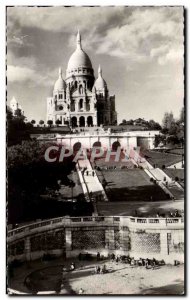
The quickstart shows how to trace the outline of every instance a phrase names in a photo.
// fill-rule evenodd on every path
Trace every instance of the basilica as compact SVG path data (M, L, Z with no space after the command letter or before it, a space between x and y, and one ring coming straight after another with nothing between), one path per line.
M76 42L76 49L69 60L66 72L66 77L64 81L61 68L60 67L57 81L55 83L52 97L47 98L47 121L52 119L53 124L68 125L75 127L86 127L106 125L113 125L117 124L117 114L115 108L115 95L109 95L109 91L106 82L102 76L102 70L100 65L98 71L98 77L95 81L94 71L89 57L84 51L82 47L80 34L78 31Z

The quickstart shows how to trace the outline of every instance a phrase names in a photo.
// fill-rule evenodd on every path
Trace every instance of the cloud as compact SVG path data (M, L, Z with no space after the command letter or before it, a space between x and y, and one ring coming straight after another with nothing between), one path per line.
M29 43L29 38L24 36L21 29L25 27L38 28L41 30L47 30L55 33L60 32L69 33L68 44L73 47L76 32L78 27L80 29L84 38L83 45L85 50L92 50L99 54L104 54L115 57L128 59L129 63L138 62L144 62L151 59L161 64L172 62L175 57L183 58L182 48L183 48L183 7L100 7L44 7L8 7L8 22L7 20L8 33L14 34L15 38L12 37L12 42L16 43L20 46ZM166 50L161 52L161 46Z
M70 32L71 29L77 31L78 26L82 30L90 29L92 31L105 25L108 21L113 19L117 20L118 17L122 19L125 11L125 7L114 7L110 8L104 7L99 8L99 7L60 7L26 7L8 7L8 23L7 21L8 28L13 28L13 26L19 27L20 26L33 27L51 31L56 32ZM97 24L97 19L99 21Z
M18 34L20 35L15 36L17 35L15 35L10 36L9 34L7 42L10 43L17 45L21 47L22 46L32 46L32 42L31 44L28 40L29 36L28 35L24 35Z
M37 72L33 69L31 69L27 67L23 67L11 65L8 65L7 68L7 77L8 83L19 83L32 85L34 84L40 86L49 86L53 84L53 82L50 76L42 75Z
M143 62L151 59L155 60L156 59L158 63L162 64L173 61L177 58L177 60L183 60L183 11L181 8L177 9L168 7L162 7L164 8L140 9L134 10L123 26L118 26L113 28L109 28L105 36L95 36L95 40L98 46L96 52L99 54L106 54L117 57L129 59L130 61ZM168 15L170 15L170 19L168 19Z

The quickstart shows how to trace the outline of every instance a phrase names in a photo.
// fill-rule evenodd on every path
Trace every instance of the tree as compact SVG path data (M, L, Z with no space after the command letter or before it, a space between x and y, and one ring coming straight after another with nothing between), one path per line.
M61 122L58 118L55 122L58 127L61 123Z
M133 125L134 122L133 119L130 119L128 122L129 125Z
M52 120L48 120L47 123L49 126L50 128L53 124L53 121Z
M182 107L180 114L179 122L182 123L184 123L184 107Z
M22 114L22 113L21 109L17 108L15 111L15 116L17 117L21 117L25 118Z
M128 124L127 123L127 122L124 118L122 121L123 126L124 125Z
M45 123L44 122L43 120L40 120L39 123L41 126Z
M166 139L165 135L155 135L154 146L157 147L160 145L165 145L166 143Z
M7 109L7 134L8 146L14 145L16 144L20 144L22 140L27 140L31 137L29 135L27 126L24 121L25 118L26 117L21 114L20 115L20 110L16 111L16 115L15 113L14 117L11 110L8 106Z
M35 120L31 120L31 124L33 125L37 122Z
M154 121L152 118L148 123L147 125L151 128L149 129L156 130L161 130L162 129L159 123Z
M168 131L169 135L172 135L177 136L180 131L180 127L179 124L175 123L172 123Z
M171 111L170 113L166 112L164 115L163 122L163 129L167 129L168 130L170 129L172 124L175 123L175 120L173 116L173 114Z

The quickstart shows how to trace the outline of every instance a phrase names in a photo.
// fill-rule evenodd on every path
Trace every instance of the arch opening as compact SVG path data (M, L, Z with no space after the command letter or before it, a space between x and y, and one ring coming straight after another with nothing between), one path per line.
M83 145L79 142L76 142L73 146L73 152L76 152L80 150L82 146Z
M81 127L85 127L85 119L82 115L79 119L79 126Z
M112 145L112 149L113 151L117 151L118 147L121 147L121 144L117 141L115 141Z
M71 122L71 124L73 128L76 127L77 127L77 118L76 117L72 117Z
M87 125L90 127L94 126L93 125L93 120L92 116L88 116L87 119Z

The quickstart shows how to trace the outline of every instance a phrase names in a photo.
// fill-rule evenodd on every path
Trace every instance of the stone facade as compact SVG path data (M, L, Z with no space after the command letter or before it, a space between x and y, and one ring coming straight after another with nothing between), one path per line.
M110 96L106 83L102 76L102 71L100 65L98 71L98 77L95 81L94 72L91 62L87 54L82 49L80 33L77 34L77 46L75 51L69 59L65 80L63 80L62 71L63 70L59 69L59 76L54 86L52 97L47 98L47 120L52 120L54 125L59 122L60 125L69 125L73 127L84 127L99 126L102 124L108 125L117 124L117 114L115 110L115 96Z

